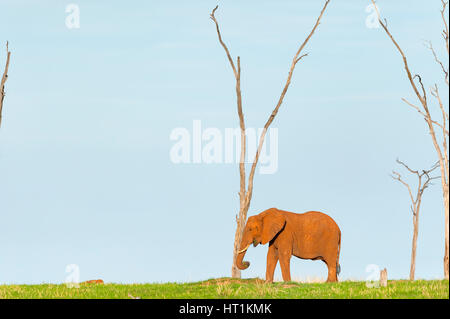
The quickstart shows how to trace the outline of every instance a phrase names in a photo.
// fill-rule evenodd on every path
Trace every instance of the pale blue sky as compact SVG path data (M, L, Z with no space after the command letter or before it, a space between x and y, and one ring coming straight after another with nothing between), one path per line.
M237 126L233 76L208 15L217 1L136 1L132 4L121 1L74 0L81 8L81 29L71 31L65 27L67 1L0 0L0 44L9 39L12 56L0 138L0 283L64 282L67 264L79 264L82 280L101 278L109 282L146 282L191 281L230 275L232 248L238 202L239 179L237 165L174 165L169 161L170 133L176 127L191 128L193 119L201 120L203 125L222 129ZM279 169L275 175L257 175L250 216L270 207L299 212L319 209L335 218L342 230L341 279L365 279L367 264L387 267L391 278L407 278L409 271L412 224L408 195L403 186L389 178L397 156L416 168L427 168L437 160L422 118L400 100L404 97L413 99L399 56L382 30L365 27L367 0L332 0L323 22L306 49L310 55L299 64L285 102L273 126L279 129ZM275 104L284 83L293 55L311 28L324 1L233 1L221 1L217 14L224 37L234 56L241 55L245 115L249 127L261 127ZM389 26L408 55L414 71L421 73L428 86L443 78L422 40L431 40L442 55L440 1L384 0L378 2ZM442 278L444 216L440 185L436 183L425 195L421 219L417 261L417 278ZM292 278L326 277L326 266L320 262L291 259ZM242 277L264 277L266 247L251 248L246 256L252 264ZM0 66L5 62L4 50L0 49ZM277 267L276 277L282 277Z

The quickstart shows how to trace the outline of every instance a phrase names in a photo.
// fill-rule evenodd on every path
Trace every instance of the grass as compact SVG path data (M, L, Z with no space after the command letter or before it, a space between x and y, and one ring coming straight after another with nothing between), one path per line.
M360 299L401 299L412 298L449 299L449 280L417 281L412 282L404 280L390 281L387 288L368 288L365 282L356 282L348 281L337 283L299 283L295 282L267 284L260 279L240 279L222 278L193 283L138 284L126 284L82 285L78 288L68 288L64 285L45 284L39 285L6 285L0 286L0 299L20 298L25 299L55 299L59 298L70 299L74 298L79 299L128 299L132 298L147 299L264 299Z

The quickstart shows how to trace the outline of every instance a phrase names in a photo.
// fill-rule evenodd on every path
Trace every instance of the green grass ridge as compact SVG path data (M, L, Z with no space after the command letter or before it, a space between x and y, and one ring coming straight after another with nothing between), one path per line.
M345 281L337 283L318 283L278 282L269 284L260 279L242 279L221 278L192 283L117 284L107 283L103 285L82 285L78 288L69 288L64 284L16 285L0 285L0 299L131 299L135 298L144 299L419 299L449 299L449 280L419 280L415 281L399 280L388 281L388 287L368 287L366 282L356 281Z

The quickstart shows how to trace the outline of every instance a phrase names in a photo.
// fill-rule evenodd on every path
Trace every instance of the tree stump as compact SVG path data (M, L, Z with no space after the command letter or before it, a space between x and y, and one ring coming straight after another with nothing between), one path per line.
M387 270L386 268L380 271L380 286L383 287L387 287L388 279Z

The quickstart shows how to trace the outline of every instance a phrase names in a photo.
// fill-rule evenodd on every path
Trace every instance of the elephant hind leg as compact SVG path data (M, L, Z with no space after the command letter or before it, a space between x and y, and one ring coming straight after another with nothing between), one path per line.
M337 266L335 261L331 260L323 259L323 260L327 266L328 270L328 273L327 282L338 282L337 271Z

